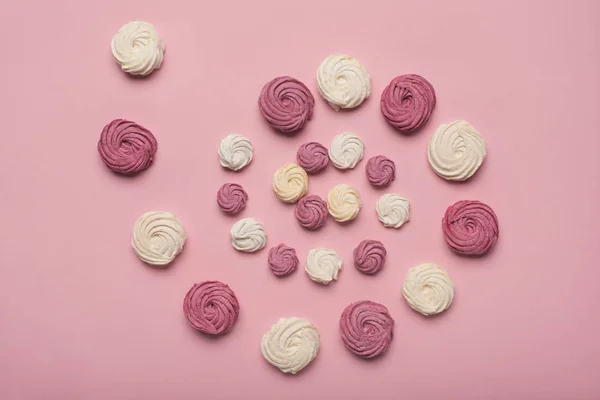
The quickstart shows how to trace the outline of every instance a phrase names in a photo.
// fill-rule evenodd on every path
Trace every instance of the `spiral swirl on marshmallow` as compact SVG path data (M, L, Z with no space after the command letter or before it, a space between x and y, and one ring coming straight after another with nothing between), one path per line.
M365 274L372 275L380 271L384 266L387 256L387 252L382 242L374 240L364 240L353 250L354 263L355 267L361 272Z
M308 120L312 117L314 105L314 98L309 90L303 83L296 79L288 76L281 76L272 80L265 85L262 90L258 102L260 111L271 127L284 133L292 133L302 129Z
M235 214L241 212L246 207L246 203L248 200L248 195L241 185L233 183L223 184L217 193L217 202L221 210L229 214Z
M268 264L273 274L279 277L287 276L296 270L299 264L299 260L294 249L282 243L277 246L270 249L268 256Z
M387 187L395 178L395 163L391 160L384 156L381 155L370 158L367 163L365 169L368 181L375 187Z
M122 119L115 119L105 126L102 131L98 144L98 151L104 163L114 172L125 175L134 175L146 169L151 165L158 146L154 135L147 129L133 122Z
M266 234L263 225L252 218L245 218L236 222L232 227L230 231L232 245L236 250L244 252L255 252L262 249L266 244Z
M295 203L307 193L308 189L308 177L306 171L296 164L286 164L275 172L273 180L273 191L280 200L287 203Z
M305 266L306 271L311 280L325 285L329 284L332 280L337 280L339 272L342 267L342 260L338 254L334 250L322 248L316 248L309 251L309 252Z
M319 143L315 142L309 142L299 147L297 154L297 163L309 174L315 174L327 167L329 160L328 151L326 147Z
M142 215L133 226L131 244L137 256L146 263L155 266L165 266L172 262L175 258L182 250L186 239L186 235L183 226L176 216L169 212L151 211Z
M280 318L263 337L261 344L261 351L264 358L272 365L285 373L296 374L310 364L317 355L320 347L320 337L319 332L315 326L305 319L296 317Z
M388 310L384 305L370 301L363 300L349 305L344 310L341 315L339 324L341 337L345 346L349 351L358 356L367 359L379 356L387 350L393 338L393 333L394 321L390 315Z
M317 195L307 195L298 201L295 211L295 215L301 226L310 230L316 230L322 227L327 222L328 212L327 203Z
M434 264L422 264L410 269L406 275L402 291L403 295L412 309L426 316L441 313L450 307L454 297L454 284L447 272L440 267Z
M184 314L193 328L210 335L221 335L227 333L236 323L239 313L239 304L235 294L228 285L218 281L204 281L206 282L197 283L189 290L184 299L183 308Z
M329 156L333 165L339 169L351 169L355 168L359 161L362 160L364 151L364 145L361 139L357 135L347 132L335 136L331 144L329 151Z
M370 94L371 88L370 76L368 70L357 60L349 56L343 55L331 55L324 60L317 71L317 80L318 90L321 95L330 105L337 112L341 107L346 109L358 107Z
M486 154L486 145L484 140L474 127L464 120L459 120L448 124L442 124L436 131L429 142L428 151L428 159L432 168L437 175L447 180L454 181L464 181L472 177L476 172L484 161Z
M253 147L250 141L242 135L230 134L221 141L218 153L219 154L220 164L224 167L234 171L237 171L247 166L252 161L253 155Z
M408 133L418 129L427 122L431 115L436 102L436 98L434 89L430 83L424 78L418 75L412 74L398 76L392 80L382 93L380 105L382 113L390 125L404 133Z
M442 227L445 240L455 252L466 255L484 255L492 249L498 240L499 234L499 227L497 218L493 210L487 205L478 201L463 200L455 203L448 208L442 220Z
M328 200L327 204L330 215L338 222L346 222L356 218L360 210L362 205L360 197L357 191L347 184L339 184L331 189L328 194Z
M121 27L114 35L112 39L111 46L112 53L116 61L120 66L123 71L133 75L138 75L145 76L160 68L163 60L163 56L165 49L165 45L152 24L141 21L132 21Z
M409 209L410 211L409 201L397 194L383 194L376 204L376 210L378 218L381 221L385 227L398 229L405 223L409 221Z

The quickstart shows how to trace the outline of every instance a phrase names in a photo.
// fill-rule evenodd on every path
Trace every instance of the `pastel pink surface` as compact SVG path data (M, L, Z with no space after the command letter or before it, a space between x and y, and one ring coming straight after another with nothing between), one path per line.
M0 169L2 211L0 237L0 398L4 400L57 399L309 399L599 399L600 395L598 256L600 187L599 140L600 3L596 1L379 1L357 5L340 0L293 2L192 2L147 0L90 2L88 1L4 2L0 18L4 58L1 64L3 121ZM275 169L294 161L298 147L309 140L329 144L333 135L346 131L356 132L365 141L365 157L355 170L343 172L330 167L310 180L310 192L325 198L330 187L348 182L362 193L363 209L352 225L328 223L320 231L308 232L296 222L293 207L279 202L270 189ZM224 182L239 182L252 196L240 218L253 217L265 224L269 248L282 242L296 249L302 266L311 247L332 247L342 256L345 265L335 285L319 286L299 272L281 280L266 267L267 250L247 255L231 248L229 232L233 220L219 211L214 195ZM463 184L448 183L432 173L426 158L427 143L437 125L458 119L470 121L486 139L488 158L473 179ZM474 260L454 253L444 241L439 223L448 205L462 199L478 199L493 206L503 231L492 253ZM261 336L282 316L303 316L319 327L322 343L317 359L298 376L285 376L263 360L260 351ZM95 147L102 127L114 118L126 118L151 129L160 143L152 167L134 177L115 176L102 162ZM384 356L368 363L347 351L339 337L339 315L348 304L363 299L385 304L395 322L394 340ZM395 76L416 72L435 84L437 107L418 135L401 135L383 119L379 102L381 91ZM154 209L173 211L180 217L188 236L185 249L170 268L159 270L143 266L129 247L131 229L139 214ZM316 99L313 119L293 138L273 133L255 103L264 82L286 73L309 86ZM242 306L236 326L217 341L191 329L181 310L181 301L193 283L214 279L230 284ZM357 109L337 113L317 97L315 70L327 55L339 52L357 57L372 73L372 96ZM110 54L110 38L121 25L136 18L153 23L167 46L163 67L146 79L133 79L121 71ZM424 318L410 309L401 296L401 285L408 268L429 261L446 268L457 287L451 309L437 318ZM399 230L385 229L375 216L375 203L382 193L367 183L363 163L381 153L396 162L397 178L387 190L411 200L411 224ZM231 131L249 137L255 146L254 162L237 175L218 166L217 150L220 140ZM383 241L388 249L386 267L368 278L353 267L352 249L365 238ZM350 29L332 29L331 15Z

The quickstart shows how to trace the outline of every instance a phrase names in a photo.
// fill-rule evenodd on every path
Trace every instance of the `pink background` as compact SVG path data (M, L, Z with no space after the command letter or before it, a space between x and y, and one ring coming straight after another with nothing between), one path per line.
M482 399L599 399L600 391L598 255L600 56L600 1L321 1L283 2L73 1L3 2L0 30L3 38L1 158L0 399L197 399L201 398ZM301 230L290 207L280 203L271 192L271 176L278 167L294 160L297 146L313 139L326 144L341 131L354 131L365 140L365 159L354 171L340 172L330 166L323 175L310 179L310 192L324 196L335 183L350 183L359 189L365 205L356 223L342 227L330 220L324 230L312 233ZM465 184L449 184L433 174L426 160L426 143L438 124L456 119L467 119L484 135L489 155L475 179ZM500 219L501 237L494 251L483 259L470 259L453 254L443 241L440 220L447 206L460 199L480 199L493 207ZM102 164L95 147L103 125L122 116L152 129L160 144L155 163L147 172L130 180L114 175ZM261 336L281 316L308 317L321 330L322 348L315 362L297 377L284 375L264 361L260 353ZM359 298L385 303L396 322L394 341L384 357L367 363L346 351L338 335L338 317L345 306ZM420 73L433 83L439 100L430 122L420 133L408 137L395 132L380 115L379 97L383 88L396 74ZM302 133L289 139L272 132L260 116L255 101L264 82L287 73L305 82L317 98L314 118ZM219 339L206 338L189 328L181 310L183 297L193 283L209 279L223 280L235 290L243 309L232 333ZM131 227L140 214L153 209L173 211L182 219L189 237L184 252L168 270L151 269L138 260L129 246ZM328 54L340 52L355 56L371 71L373 96L355 111L336 113L317 95L315 69ZM153 22L167 45L164 67L148 79L132 79L120 71L111 56L109 44L114 31L133 18ZM429 320L410 310L400 294L404 275L409 268L423 262L436 262L448 270L457 287L455 302L446 314ZM311 282L302 269L287 279L275 279L266 266L267 249L281 242L295 247L303 263L309 248L320 246L336 249L345 261L339 280L326 288ZM250 194L249 205L242 215L265 222L269 247L256 254L237 253L230 245L228 230L236 219L220 214L215 201L217 188L224 182L240 182ZM382 192L369 187L363 171L366 159L382 153L395 160L399 171L390 189L412 200L411 222L400 230L385 229L375 217L374 204ZM232 131L246 135L255 144L255 161L238 175L219 168L216 151L221 138ZM384 241L390 253L385 269L375 277L362 276L352 265L352 249L365 237Z

